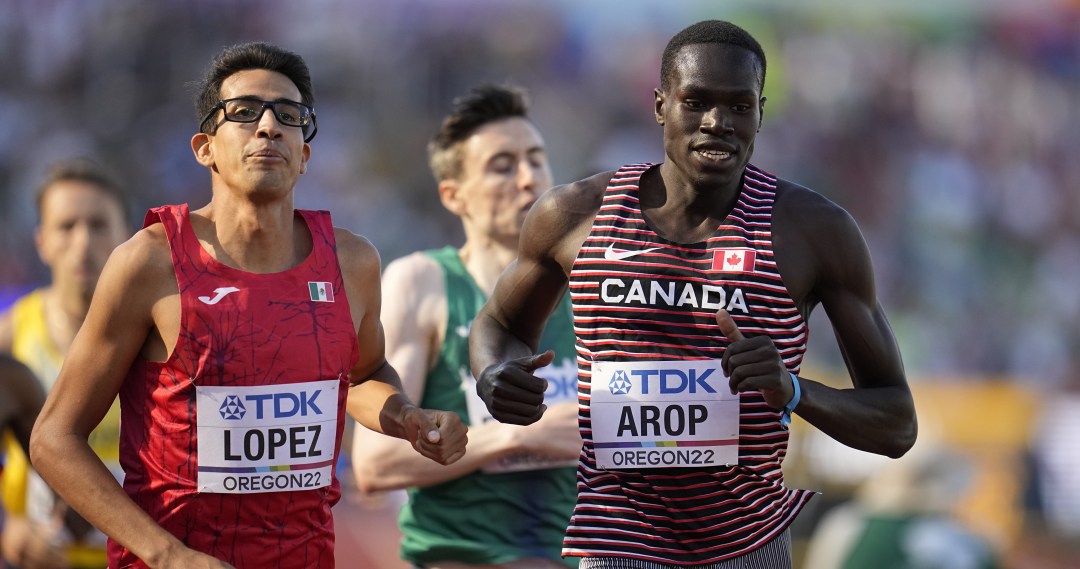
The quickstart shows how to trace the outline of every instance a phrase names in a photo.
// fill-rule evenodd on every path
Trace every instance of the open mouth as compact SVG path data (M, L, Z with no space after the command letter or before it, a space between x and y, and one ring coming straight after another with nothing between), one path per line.
M733 156L732 152L709 149L700 148L693 151L704 160L708 162L718 163L730 160Z

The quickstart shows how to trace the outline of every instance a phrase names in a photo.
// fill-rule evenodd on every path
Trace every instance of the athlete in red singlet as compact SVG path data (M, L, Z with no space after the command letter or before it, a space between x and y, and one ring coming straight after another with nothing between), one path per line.
M658 165L632 165L549 191L531 209L521 236L518 260L502 273L494 292L471 326L470 355L479 393L497 420L528 425L542 416L545 385L532 371L549 356L532 354L548 314L567 289L571 295L578 343L580 428L584 445L578 469L578 499L564 542L563 555L582 557L582 569L792 567L787 528L810 494L785 488L781 468L792 411L843 444L896 458L908 451L917 436L914 407L893 333L876 297L873 270L864 239L849 214L819 194L749 165L764 106L765 55L756 39L727 21L704 21L678 32L665 48L653 111L663 130L665 161ZM810 312L820 303L830 318L854 387L840 390L799 376Z
M353 415L368 428L409 440L419 453L446 465L463 456L467 432L456 414L417 409L401 392L397 373L386 363L380 323L380 259L374 247L363 238L332 226L328 213L293 210L293 191L297 177L305 172L316 128L309 72L301 57L269 44L257 43L228 47L210 66L197 101L201 130L190 141L197 161L211 172L212 198L208 205L190 212L186 205L155 208L148 213L144 229L115 251L104 269L85 322L70 351L32 436L32 459L42 476L81 514L110 537L110 567L176 567L305 568L334 566L332 507L340 495L334 466L339 450L347 395L354 400ZM86 444L86 437L119 392L122 406L121 459L126 478L122 490Z

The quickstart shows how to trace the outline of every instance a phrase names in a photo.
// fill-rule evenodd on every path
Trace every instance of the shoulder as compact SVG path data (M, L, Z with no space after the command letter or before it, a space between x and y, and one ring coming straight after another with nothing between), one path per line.
M431 256L422 251L418 251L396 259L387 265L383 277L384 282L389 283L393 282L413 286L422 284L429 281L441 279L443 275L443 269Z
M577 219L583 217L593 217L599 209L606 189L615 172L608 171L568 184L554 187L540 198L534 208L539 208L542 213L568 219Z
M166 277L173 281L174 272L169 243L164 228L161 224L155 224L139 231L129 239L114 249L109 258L107 265L113 272L120 272L140 275L140 280L145 277Z
M422 300L441 299L445 294L443 268L430 256L422 252L415 252L391 261L387 266L382 277L384 297L408 299L410 305L417 306Z
M803 186L784 180L778 180L773 216L773 232L780 231L784 233L794 233L816 249L823 248L827 249L855 238L861 240L861 233L853 216L842 207L819 193Z
M557 186L543 193L526 218L523 233L533 239L547 235L557 238L572 233L575 228L592 222L604 199L604 191L615 172L606 172L561 186Z
M334 227L334 234L339 262L344 272L348 274L354 274L358 271L369 272L373 270L377 273L381 270L381 257L376 247L365 237L339 227Z
M780 270L793 293L800 292L800 281L807 288L831 287L843 282L847 286L857 282L861 286L872 281L872 269L868 247L854 217L842 207L819 193L790 181L778 180L772 227L774 248Z
M853 220L846 210L820 193L809 188L787 180L777 179L775 210L781 212L798 214L798 219L806 223L817 224L845 223Z
M168 241L163 226L156 224L141 230L113 250L107 261L95 290L90 312L95 313L94 306L99 304L108 314L123 314L125 318L151 313L155 302L178 293L178 284Z
M522 232L520 251L522 255L532 254L538 257L552 257L565 267L569 267L599 210L608 184L615 172L608 171L568 184L555 187L543 194L533 207L526 219Z

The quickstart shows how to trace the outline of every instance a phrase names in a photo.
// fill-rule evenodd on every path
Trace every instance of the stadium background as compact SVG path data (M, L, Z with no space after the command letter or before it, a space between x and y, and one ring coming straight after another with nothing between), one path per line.
M6 132L0 139L0 307L48 277L33 252L34 188L50 161L72 155L91 155L113 169L130 189L137 223L144 208L164 203L208 201L207 173L193 161L188 142L196 127L190 86L215 52L237 41L267 40L301 53L313 71L319 127L310 168L297 185L297 206L332 210L336 223L371 238L386 262L406 253L463 239L456 220L438 205L423 148L450 99L480 81L512 81L529 88L536 122L546 138L557 184L629 162L662 159L661 136L651 112L661 50L672 33L701 18L728 18L755 33L769 57L765 122L756 146L755 164L828 195L855 215L869 242L877 270L880 298L896 330L920 411L921 442L909 456L895 462L844 449L798 424L786 469L790 483L826 491L795 526L796 554L802 564L831 508L863 502L944 512L991 543L1007 567L1080 567L1080 444L1067 439L1080 431L1080 114L1080 2L1065 0L922 0L716 1L575 0L309 0L4 0L0 9L0 121ZM354 566L375 565L394 535L379 528L379 507L349 499L339 509L339 547ZM843 364L821 311L815 317L806 375L843 384Z

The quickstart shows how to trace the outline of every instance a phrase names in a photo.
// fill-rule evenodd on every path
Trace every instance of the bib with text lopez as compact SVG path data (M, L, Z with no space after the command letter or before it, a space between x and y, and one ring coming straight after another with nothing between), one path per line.
M198 491L214 493L251 493L305 490L331 485L337 423L339 379L264 386L197 386Z

